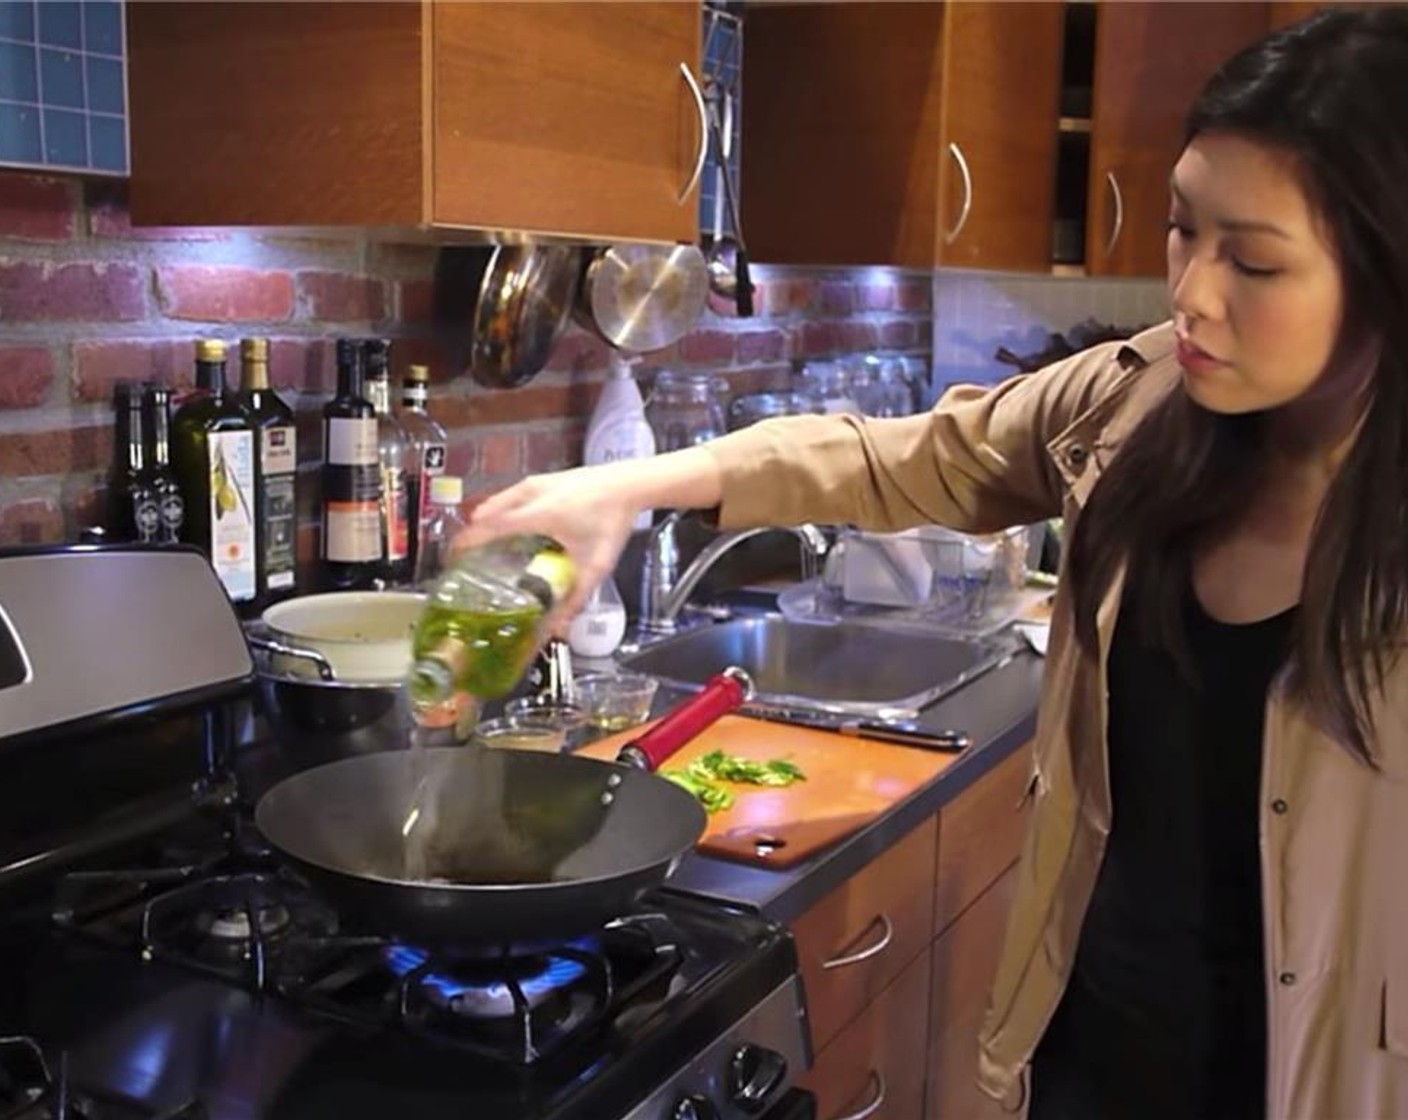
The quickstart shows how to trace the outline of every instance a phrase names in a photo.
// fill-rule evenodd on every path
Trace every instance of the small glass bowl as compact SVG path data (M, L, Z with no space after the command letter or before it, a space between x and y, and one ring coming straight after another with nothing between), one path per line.
M509 701L504 708L504 717L542 721L562 730L568 750L582 745L586 738L587 713L581 706L556 699L550 696L526 696Z
M566 743L566 732L561 725L551 720L529 715L517 715L498 718L480 723L473 730L471 741L474 745L491 748L524 750L551 753L562 752Z
M573 682L577 703L585 712L589 723L601 733L610 733L624 730L644 722L649 716L658 683L655 678L639 674L598 674L586 674Z

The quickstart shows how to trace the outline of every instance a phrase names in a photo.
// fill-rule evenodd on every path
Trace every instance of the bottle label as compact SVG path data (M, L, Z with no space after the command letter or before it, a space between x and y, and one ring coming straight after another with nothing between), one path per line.
M266 478L274 475L295 473L297 467L296 448L296 430L291 426L268 427L262 430L261 457L261 465L263 473Z
M285 590L295 586L296 548L295 482L297 465L296 444L296 429L290 425L262 428L260 453L263 480L261 517L263 537L263 563L266 588L270 590Z
M173 483L163 487L159 502L160 536L162 543L174 544L180 541L185 518L184 498L177 486Z
M380 515L378 503L328 501L325 507L324 532L324 557L330 561L348 563L368 563L377 561L380 556Z
M447 448L444 443L428 442L422 447L419 487L419 508L417 512L418 522L423 523L430 514L432 504L430 498L430 493L432 488L431 479L444 474L447 460Z
M262 519L263 539L263 557L266 587L271 590L291 589L295 584L296 542L295 475L287 473L276 475L265 475L264 482Z
M381 559L392 562L404 560L409 555L409 536L408 493L404 471L386 467L382 472L382 491L380 507L381 526L379 534L382 542Z
M133 521L135 526L137 540L146 543L153 543L159 541L161 528L161 508L156 496L151 490L144 486L134 488L132 493L133 511Z
M255 596L255 566L254 523L251 503L254 487L254 433L250 431L210 432L208 436L209 458L210 532L209 553L212 564L231 599L239 603Z
M363 418L329 418L326 422L326 461L329 465L346 466L376 466L378 462L377 425L375 415Z

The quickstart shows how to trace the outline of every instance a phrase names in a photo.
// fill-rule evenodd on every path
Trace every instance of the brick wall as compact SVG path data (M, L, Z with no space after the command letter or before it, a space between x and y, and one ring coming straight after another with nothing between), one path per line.
M318 411L334 385L332 338L377 333L393 338L396 370L415 360L433 368L432 411L451 432L450 468L466 477L469 494L482 495L529 473L579 463L587 418L607 368L608 347L576 326L563 338L542 375L512 391L485 389L449 368L430 328L435 248L383 243L354 232L300 237L215 228L147 229L129 225L124 183L0 172L0 543L72 540L80 526L100 520L102 482L112 454L111 388L115 380L149 378L189 386L195 337L271 336L273 384L299 413L302 464L300 558L315 557L316 469L320 454ZM646 356L640 368L645 378L660 368L723 372L738 392L781 386L798 358L879 349L928 356L931 337L931 278L873 270L851 272L762 269L757 318L739 321L712 307L695 331L670 349Z

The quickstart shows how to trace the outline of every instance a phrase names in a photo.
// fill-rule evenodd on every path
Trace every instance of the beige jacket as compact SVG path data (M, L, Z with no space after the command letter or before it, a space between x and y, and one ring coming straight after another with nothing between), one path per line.
M1273 687L1266 713L1260 825L1269 1037L1269 1116L1277 1120L1365 1120L1408 1116L1408 668L1408 661L1395 668L1375 715L1381 770L1372 771L1317 729ZM763 423L711 446L724 472L723 525L838 521L889 531L932 521L967 531L986 531L1061 515L1072 525L1097 479L1145 411L1179 382L1167 324L1124 343L1108 344L991 389L956 387L927 415L879 422L829 416ZM1044 678L1031 786L1033 812L1020 866L1018 889L982 1035L979 1080L985 1090L1017 1110L1025 1098L1027 1064L1062 994L1103 853L1111 817L1106 746L1106 662L1121 593L1121 576L1099 609L1100 659L1085 658L1074 638L1068 589L1059 592Z

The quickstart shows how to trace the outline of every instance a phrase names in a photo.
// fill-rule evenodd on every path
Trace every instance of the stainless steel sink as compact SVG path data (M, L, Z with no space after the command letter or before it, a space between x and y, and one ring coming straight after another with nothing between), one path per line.
M680 688L698 688L712 675L731 665L748 671L757 688L750 707L799 709L808 712L892 720L913 718L919 710L997 664L1013 650L1010 642L975 643L912 630L889 629L853 623L821 624L791 620L779 615L765 615L698 627L620 657L623 666Z

